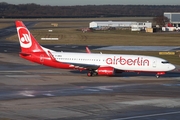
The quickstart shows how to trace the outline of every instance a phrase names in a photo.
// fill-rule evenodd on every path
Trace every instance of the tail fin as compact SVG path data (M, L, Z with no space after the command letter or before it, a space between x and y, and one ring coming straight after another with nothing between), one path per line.
M26 27L23 23L22 21L17 21L15 22L17 31L20 44L21 48L21 52L23 53L38 52L44 52L44 50L42 48L33 36Z

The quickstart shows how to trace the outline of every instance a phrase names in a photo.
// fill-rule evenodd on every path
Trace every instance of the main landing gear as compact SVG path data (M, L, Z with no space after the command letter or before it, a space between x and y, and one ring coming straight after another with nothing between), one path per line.
M97 76L99 74L97 72L93 71L89 71L87 74L87 76L91 77L92 76Z

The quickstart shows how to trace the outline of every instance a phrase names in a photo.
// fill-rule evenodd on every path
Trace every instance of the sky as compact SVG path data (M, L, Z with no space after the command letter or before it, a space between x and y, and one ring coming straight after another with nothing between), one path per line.
M111 5L180 5L180 0L0 0L0 2L6 2L12 4L20 4L33 3L43 5L49 5L56 6L54 5L60 6L77 5L108 5L106 4Z

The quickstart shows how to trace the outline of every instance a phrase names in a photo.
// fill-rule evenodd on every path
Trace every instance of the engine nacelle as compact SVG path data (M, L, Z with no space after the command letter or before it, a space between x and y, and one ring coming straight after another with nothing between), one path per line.
M100 67L95 71L99 74L97 75L105 75L110 76L114 75L114 68L112 67Z

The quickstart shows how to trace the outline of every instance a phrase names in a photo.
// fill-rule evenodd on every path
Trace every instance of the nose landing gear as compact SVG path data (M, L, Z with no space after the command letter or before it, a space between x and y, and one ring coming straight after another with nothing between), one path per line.
M157 78L161 77L160 76L160 75L164 75L166 73L164 72L157 72L156 77Z

